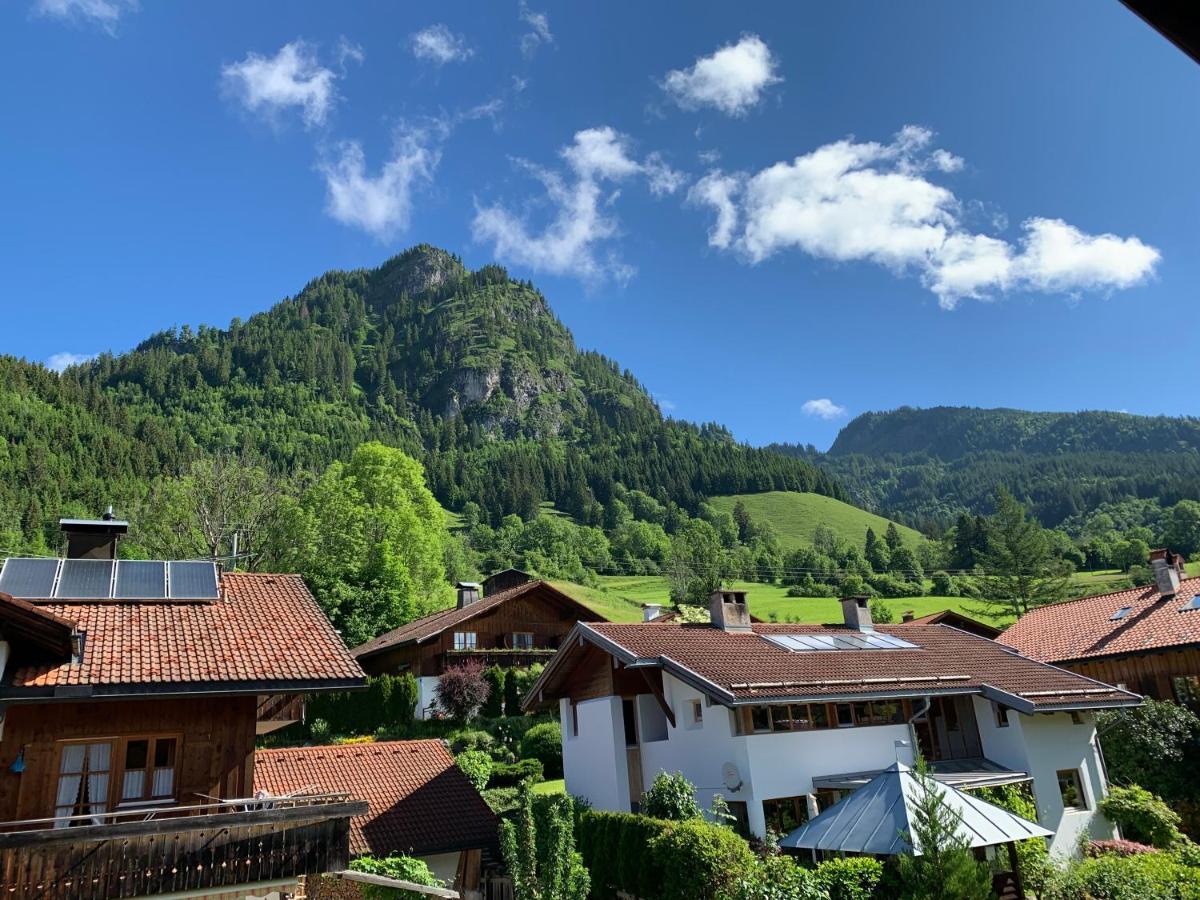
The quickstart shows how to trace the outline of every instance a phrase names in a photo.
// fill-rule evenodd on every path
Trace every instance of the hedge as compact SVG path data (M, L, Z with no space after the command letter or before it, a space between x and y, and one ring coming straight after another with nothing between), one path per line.
M538 760L530 759L523 759L511 764L497 763L493 766L488 783L488 788L505 787L514 787L526 780L531 780L538 782L544 780L542 763Z
M314 724L319 720L326 723L330 735L364 735L376 733L379 729L402 730L412 724L418 696L417 682L410 672L394 676L385 674L367 678L367 691L323 693L310 695L307 700L306 719Z

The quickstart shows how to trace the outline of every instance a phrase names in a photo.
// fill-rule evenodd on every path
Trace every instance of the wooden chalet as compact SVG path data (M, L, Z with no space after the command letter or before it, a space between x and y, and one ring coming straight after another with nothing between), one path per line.
M604 621L603 617L546 582L532 579L516 570L507 570L503 581L488 580L493 586L508 585L489 594L474 583L458 583L456 607L428 615L370 640L350 652L368 674L410 672L418 679L419 693L416 713L423 718L431 711L437 678L448 668L472 658L490 666L521 667L550 659L576 622Z
M1183 556L1161 549L1150 553L1155 584L1050 605L1028 612L997 639L1028 656L1158 699L1180 702L1200 711L1200 578L1187 578Z
M10 898L105 898L151 896L264 896L293 889L299 876L344 868L349 860L350 819L366 805L343 794L255 799L255 736L299 719L304 693L359 688L366 680L298 576L218 572L214 563L115 560L115 544L125 524L108 519L82 523L66 521L67 559L7 559L0 573L0 890Z
M902 622L907 624L930 625L946 625L993 640L1001 634L1001 629L979 621L956 611L948 609L918 617L914 616L913 612L907 610L902 616Z

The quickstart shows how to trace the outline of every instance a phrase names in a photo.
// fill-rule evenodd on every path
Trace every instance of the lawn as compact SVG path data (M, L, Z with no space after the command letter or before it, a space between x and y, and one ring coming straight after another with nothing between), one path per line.
M868 526L882 539L890 523L887 519L846 503L823 495L808 493L775 491L767 493L712 497L709 502L718 510L732 513L737 500L742 499L753 521L769 523L777 534L781 547L787 550L811 546L813 536L818 525L825 524L846 541L862 547ZM902 525L896 525L904 541L914 549L927 539L917 531Z
M540 782L532 786L532 794L540 794L544 795L560 793L565 794L565 779L558 779Z

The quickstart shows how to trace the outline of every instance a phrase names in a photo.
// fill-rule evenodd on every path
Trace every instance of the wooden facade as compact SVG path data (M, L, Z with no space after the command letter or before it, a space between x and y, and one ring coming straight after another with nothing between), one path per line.
M1195 707L1200 706L1200 645L1191 644L1165 648L1141 653L1060 662L1055 665L1108 684L1122 686L1132 691L1160 700L1171 700Z
M410 671L416 676L438 676L448 667L470 658L478 659L486 665L521 666L548 661L578 620L595 621L601 618L585 608L563 602L551 588L536 587L466 620L452 625L422 643L407 643L358 659L369 675ZM522 640L528 641L529 649L520 649L515 645ZM457 634L471 637L456 639Z

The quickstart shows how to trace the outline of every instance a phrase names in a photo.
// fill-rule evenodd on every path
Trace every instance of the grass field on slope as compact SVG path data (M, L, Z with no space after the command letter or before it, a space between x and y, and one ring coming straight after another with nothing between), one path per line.
M777 534L782 548L788 550L810 546L818 524L826 524L845 540L861 548L864 542L867 528L872 527L882 540L889 523L887 519L838 500L820 494L775 491L767 493L719 496L710 499L710 504L719 511L732 513L737 500L742 499L753 521L769 523ZM925 538L915 530L902 525L897 525L904 542L915 549Z

